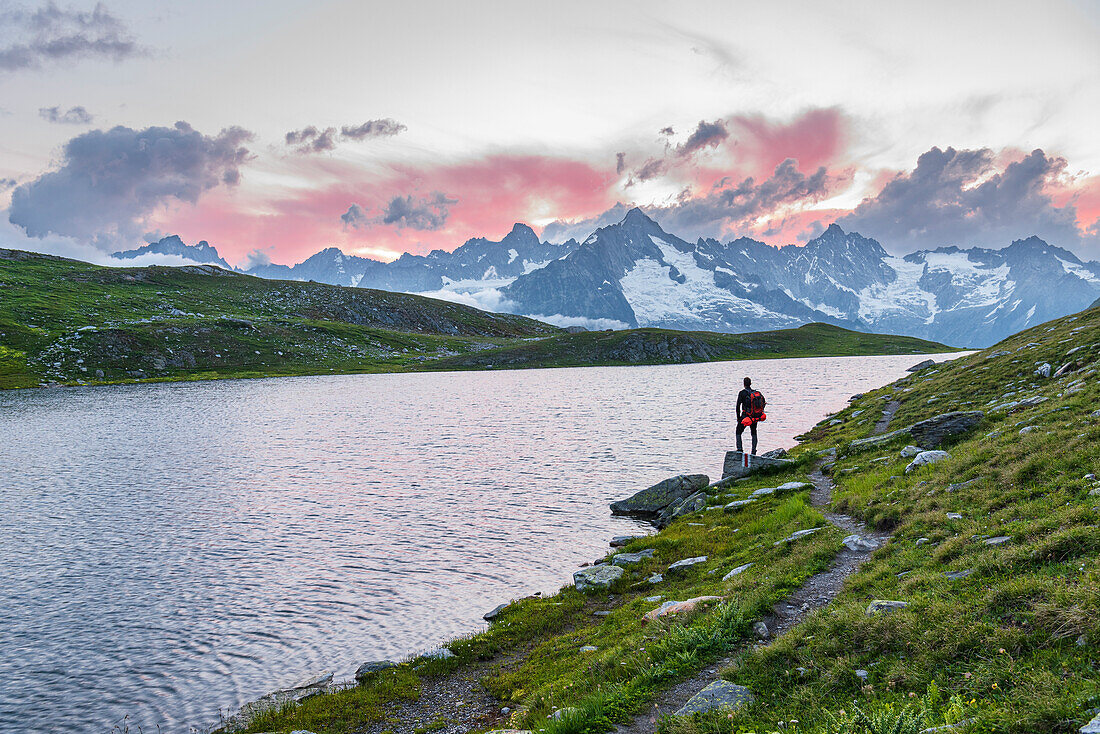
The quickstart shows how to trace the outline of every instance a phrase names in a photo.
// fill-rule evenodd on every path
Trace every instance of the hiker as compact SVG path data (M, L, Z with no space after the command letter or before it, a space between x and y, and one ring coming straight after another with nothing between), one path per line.
M756 455L758 442L757 423L766 420L764 409L766 402L762 394L751 388L751 381L750 377L744 377L744 388L738 395L736 406L737 425L736 432L736 447L738 451L743 453L742 435L746 427L750 429L752 441L751 455Z

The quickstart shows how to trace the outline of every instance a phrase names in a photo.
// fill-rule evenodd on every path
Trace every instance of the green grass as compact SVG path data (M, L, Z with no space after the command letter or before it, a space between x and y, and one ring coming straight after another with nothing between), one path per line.
M818 324L792 330L738 335L646 330L568 334L550 325L515 315L486 313L469 307L411 295L310 283L265 280L204 267L107 268L59 258L7 250L0 251L0 389L56 384L82 384L499 367L661 363L757 357L946 352L945 346L910 338L863 334Z
M421 681L461 670L476 672L485 691L514 711L501 725L559 734L603 732L647 709L663 688L732 653L734 662L720 676L753 689L756 701L738 711L663 719L658 729L665 734L761 734L780 731L814 734L915 734L924 728L962 722L958 732L1074 733L1100 704L1100 483L1084 476L1100 471L1100 394L1095 371L1100 365L1100 308L1027 331L983 352L926 370L858 398L836 416L813 428L793 454L797 464L786 472L754 478L711 500L708 510L679 519L656 536L633 541L624 551L655 548L656 557L632 569L611 592L582 595L569 586L550 598L517 600L489 630L452 642L455 660L413 660L347 691L318 697L255 723L248 731L345 733L385 718L388 708L415 695ZM775 497L729 513L715 507L758 488L801 477L820 451L837 448L835 507L894 533L891 541L872 555L831 604L809 614L798 626L766 646L747 645L751 624L836 556L841 533L831 527L788 546L772 544L794 530L824 525L804 493ZM1036 395L1049 400L1018 413L989 412L982 426L947 446L952 458L907 474L899 451L908 441L852 452L848 443L867 434L890 396L902 400L893 429L958 407L988 410L1006 400ZM651 594L673 599L716 594L722 601L685 617L643 625ZM681 558L707 554L707 564L650 588L642 580ZM908 609L869 617L864 610L872 599L906 600ZM1058 366L1073 359L1076 370L1056 380L1033 375L1038 361ZM727 582L720 580L729 569L751 560L756 565ZM1011 536L1003 546L982 543L991 536ZM965 570L973 574L953 581L944 573Z

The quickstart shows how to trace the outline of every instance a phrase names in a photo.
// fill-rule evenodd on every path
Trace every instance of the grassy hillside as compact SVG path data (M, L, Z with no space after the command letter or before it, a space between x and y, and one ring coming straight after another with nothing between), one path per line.
M594 364L618 365L682 363L756 358L937 353L954 351L952 347L912 337L861 333L822 323L813 323L798 328L743 334L729 334L710 332L684 332L655 329L569 333L543 339L440 360L434 366L442 369L554 367L579 366Z
M568 334L553 326L519 316L486 313L466 306L411 295L310 283L265 280L205 266L180 267L109 268L53 257L0 249L0 388L71 384L360 372L611 364L675 363L751 357L907 353L947 351L942 345L910 338L862 334L818 324L794 330L738 335L645 330Z
M553 597L519 599L485 632L451 643L451 660L413 659L344 691L315 697L254 721L249 731L330 733L403 728L391 718L414 702L431 707L431 696L449 681L476 680L466 702L490 696L491 710L475 724L482 730L509 727L558 734L590 734L636 720L631 732L658 730L665 734L740 734L786 731L807 734L913 734L925 732L1075 733L1100 707L1100 461L1100 309L1093 309L1019 334L983 352L930 368L860 397L807 432L788 469L711 492L706 510L683 516L655 536L634 540L624 550L654 549L654 557L631 567L609 591L583 594L569 586ZM824 521L823 511L847 513L893 535L821 606L776 640L754 642L751 626L839 555L843 532ZM907 472L906 435L860 450L850 442L869 435L886 405L900 402L891 429L955 410L983 410L980 425L945 442L947 459ZM750 688L756 699L744 708L647 722L644 716L674 683L695 677L725 679ZM776 492L746 506L721 507L759 488L802 479L823 462L835 481L831 506L816 510L807 491ZM691 612L645 624L641 617L664 601L704 595L722 597ZM456 710L442 702L417 731L451 730ZM868 614L872 599L907 603L892 613ZM701 555L707 559L679 575L668 570L671 562ZM785 543L792 531L811 528L819 532ZM727 579L728 571L749 562L754 566Z

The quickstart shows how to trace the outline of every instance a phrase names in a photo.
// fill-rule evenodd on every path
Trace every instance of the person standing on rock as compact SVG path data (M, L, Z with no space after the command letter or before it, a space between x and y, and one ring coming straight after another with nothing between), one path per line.
M751 454L756 456L758 443L757 423L767 419L764 410L766 402L762 394L751 387L751 378L744 377L744 388L738 395L736 406L737 425L736 432L736 450L743 453L742 434L747 426L750 430L752 441Z

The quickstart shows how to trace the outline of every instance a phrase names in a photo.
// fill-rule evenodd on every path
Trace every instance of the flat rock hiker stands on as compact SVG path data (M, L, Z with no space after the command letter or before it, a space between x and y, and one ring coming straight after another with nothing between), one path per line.
M790 465L791 461L760 455L748 455L740 451L728 451L725 457L722 480L733 479L749 476L753 472L763 468L785 466Z

